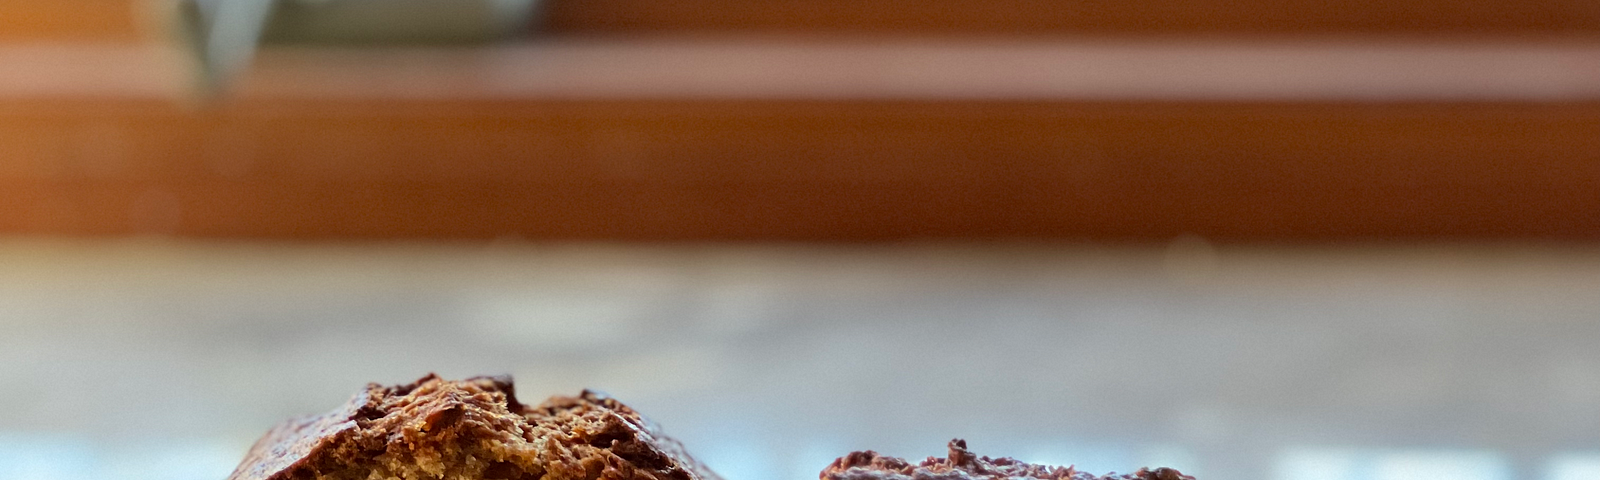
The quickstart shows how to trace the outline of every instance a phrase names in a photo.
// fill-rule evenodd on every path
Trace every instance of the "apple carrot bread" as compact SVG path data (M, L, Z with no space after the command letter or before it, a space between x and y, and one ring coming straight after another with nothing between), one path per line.
M661 434L657 428L627 406L598 392L586 391L575 397L554 397L534 407L518 403L510 377L479 377L450 382L431 374L413 383L395 386L370 385L338 410L322 415L291 420L279 425L258 442L228 480L721 480L686 454L677 442Z

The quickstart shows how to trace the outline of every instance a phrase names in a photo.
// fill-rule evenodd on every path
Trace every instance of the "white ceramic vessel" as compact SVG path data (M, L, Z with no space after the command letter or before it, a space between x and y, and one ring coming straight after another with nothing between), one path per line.
M256 50L261 46L277 44L320 45L466 44L497 41L523 33L532 22L539 0L164 0L157 3L176 30L195 59L202 89L213 92L221 90L249 66Z

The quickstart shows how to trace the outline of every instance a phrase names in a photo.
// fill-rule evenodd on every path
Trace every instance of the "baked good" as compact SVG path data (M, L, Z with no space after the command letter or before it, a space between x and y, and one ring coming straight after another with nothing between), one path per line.
M1098 476L1078 471L1072 466L1061 467L1025 463L1011 458L999 458L979 457L968 451L965 440L951 440L946 458L929 457L919 464L913 464L903 459L883 456L871 451L857 451L836 460L820 474L821 480L1094 480L1195 480L1171 468L1142 469L1134 473L1121 475L1113 474Z
M330 413L286 421L258 441L228 480L721 480L716 475L688 456L677 442L665 436L632 409L598 392L586 391L575 397L555 397L537 406L528 407L518 402L510 377L479 377L450 382L431 374L411 384L393 386L369 385L342 407Z

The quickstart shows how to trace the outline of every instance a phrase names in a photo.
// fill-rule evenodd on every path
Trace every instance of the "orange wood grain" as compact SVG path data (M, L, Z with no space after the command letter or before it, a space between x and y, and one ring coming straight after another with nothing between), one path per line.
M144 4L137 0L0 0L0 42L108 42L121 43L142 41L146 34L141 13Z
M926 238L1149 240L1190 233L1226 241L1315 241L1365 239L1600 239L1600 104L1440 104L665 101L369 101L244 103L198 114L152 102L0 102L0 233L106 235L152 232L209 237L292 238L483 238L511 235L543 239L869 241Z

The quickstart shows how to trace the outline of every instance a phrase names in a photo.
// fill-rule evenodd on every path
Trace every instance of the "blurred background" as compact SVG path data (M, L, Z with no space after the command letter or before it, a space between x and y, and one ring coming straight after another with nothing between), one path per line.
M1600 44L1600 2L1563 0L676 0L0 0L0 419L0 480L223 480L255 439L282 418L331 410L368 382L403 383L433 370L449 377L511 372L525 400L597 387L651 415L729 480L805 480L851 449L915 457L941 455L949 438L966 438L976 452L1104 472L1170 465L1205 480L1600 480Z

